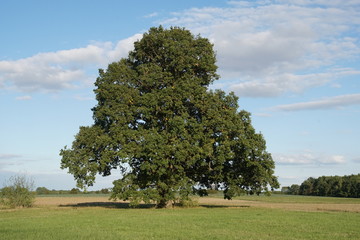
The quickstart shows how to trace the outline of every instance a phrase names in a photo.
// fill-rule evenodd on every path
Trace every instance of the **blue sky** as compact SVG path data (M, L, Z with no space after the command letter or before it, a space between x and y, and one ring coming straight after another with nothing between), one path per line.
M220 78L211 88L220 88L228 92L233 91L240 97L239 104L241 108L251 112L254 127L265 136L268 148L276 163L275 172L282 186L300 183L311 176L359 174L360 170L360 126L360 0L320 0L232 1L211 0L181 1L153 0L109 1L88 1L82 0L72 1L18 0L14 1L2 1L0 11L0 111L0 186L10 176L17 174L27 174L34 178L36 186L44 186L50 189L69 189L76 186L72 176L60 168L59 150L66 145L70 146L79 127L93 124L91 108L96 104L93 91L98 69L127 56L134 42L152 26L181 26L210 39L217 53ZM98 177L93 190L112 186L111 182L119 176L114 172L112 176L106 178Z

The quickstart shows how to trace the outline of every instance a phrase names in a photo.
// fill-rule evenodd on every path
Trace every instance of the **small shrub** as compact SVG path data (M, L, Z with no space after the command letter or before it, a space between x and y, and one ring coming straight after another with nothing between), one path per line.
M109 189L105 188L100 190L102 194L109 194L110 193Z
M50 190L49 190L45 187L39 187L36 189L36 193L39 195L50 194Z
M81 191L77 188L72 188L69 193L72 194L79 194Z
M182 207L188 208L197 207L199 206L199 204L197 200L187 199L183 199L179 201L179 206Z
M0 203L6 206L11 208L22 207L32 207L34 203L35 199L35 195L32 191L34 187L34 183L32 179L27 177L23 175L18 175L10 177L8 185L1 189L0 194Z
M217 194L220 192L218 190L212 189L208 189L207 192L209 196L210 194L213 195Z

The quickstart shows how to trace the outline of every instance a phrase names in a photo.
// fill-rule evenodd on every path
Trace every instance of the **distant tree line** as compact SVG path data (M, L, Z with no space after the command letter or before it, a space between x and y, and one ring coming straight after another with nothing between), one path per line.
M107 188L101 189L102 190L90 191L84 191L84 192L77 188L73 188L70 190L50 190L45 187L38 187L35 192L36 192L37 195L41 195L56 194L109 194L110 192L111 191Z
M282 192L287 194L296 195L324 196L339 197L360 198L360 174L355 175L341 176L323 176L316 178L311 177L306 180L300 185L294 184L289 187L283 187Z

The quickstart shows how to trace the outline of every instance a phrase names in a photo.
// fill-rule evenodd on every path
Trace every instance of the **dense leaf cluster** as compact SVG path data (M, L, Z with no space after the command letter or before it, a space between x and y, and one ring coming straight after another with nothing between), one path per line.
M61 168L69 168L69 173L73 174L80 188L94 183L96 174L109 175L113 169L120 169L122 178L114 182L113 198L130 200L134 203L155 201L159 207L164 207L169 202L178 199L186 200L191 193L206 194L206 190L214 185L223 187L226 198L230 199L235 195L245 192L252 194L261 192L278 186L277 178L273 176L274 163L270 154L266 152L266 145L262 135L255 132L251 124L250 115L247 111L238 111L238 98L233 94L226 94L221 90L212 91L208 89L209 85L218 78L215 54L212 46L207 39L193 36L189 31L179 28L164 29L161 27L153 28L134 44L134 50L130 52L128 58L109 64L107 70L100 70L95 92L98 103L93 109L94 126L80 128L71 149L64 148L60 153L62 157Z
M318 178L313 178L311 177L304 181L300 186L295 184L291 186L287 189L287 194L300 195L325 196L338 197L343 197L360 198L360 174L357 175L339 176L322 176Z

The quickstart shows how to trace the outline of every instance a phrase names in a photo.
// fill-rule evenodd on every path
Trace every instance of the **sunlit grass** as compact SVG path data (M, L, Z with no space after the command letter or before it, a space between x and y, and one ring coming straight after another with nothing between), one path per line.
M101 207L76 207L72 206L62 207L45 207L29 209L4 210L0 211L0 239L188 239L269 239L274 240L287 239L360 239L360 232L359 228L360 214L351 212L315 212L289 211L281 209L272 209L252 207L240 207L236 208L220 207L177 208L173 209L155 209L151 208L141 209L116 208L105 205ZM275 199L276 197L259 197L263 199ZM246 197L247 201L256 197ZM285 202L285 197L277 197ZM302 202L307 201L301 198Z

